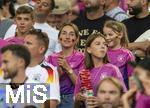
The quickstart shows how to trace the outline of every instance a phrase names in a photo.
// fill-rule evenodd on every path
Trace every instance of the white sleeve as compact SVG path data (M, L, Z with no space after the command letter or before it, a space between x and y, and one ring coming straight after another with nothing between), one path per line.
M134 42L141 42L147 40L149 40L150 42L150 29L149 29L146 31L137 38Z
M14 24L12 25L11 25L5 34L4 39L5 39L15 36L15 34L17 26Z

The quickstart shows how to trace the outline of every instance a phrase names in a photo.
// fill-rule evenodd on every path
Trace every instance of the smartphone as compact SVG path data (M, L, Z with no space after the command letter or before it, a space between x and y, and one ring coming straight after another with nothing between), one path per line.
M134 73L133 77L138 88L143 94L144 90L145 92L144 87L138 76L135 74Z

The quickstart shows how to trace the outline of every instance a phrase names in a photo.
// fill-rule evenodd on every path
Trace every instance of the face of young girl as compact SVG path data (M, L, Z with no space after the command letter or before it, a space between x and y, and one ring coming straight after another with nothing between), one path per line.
M104 38L102 37L98 37L91 43L90 47L87 48L88 53L89 53L93 56L97 58L104 58L106 54L107 50L107 44Z
M78 39L77 39L74 29L70 26L65 26L62 30L60 34L59 40L62 47L69 48L74 47L77 42Z
M114 48L119 45L117 44L120 44L120 40L119 33L115 33L111 28L105 27L104 26L103 32L107 41L108 47L110 48Z

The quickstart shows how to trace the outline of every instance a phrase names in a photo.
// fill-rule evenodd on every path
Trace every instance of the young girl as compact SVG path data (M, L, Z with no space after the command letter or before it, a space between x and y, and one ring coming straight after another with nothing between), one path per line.
M74 87L78 73L83 66L84 62L84 55L76 50L75 51L75 47L77 43L79 38L78 31L77 27L73 24L71 23L67 23L69 24L64 24L62 28L60 30L58 37L60 43L62 48L62 51L58 53L51 55L48 57L48 61L55 66L57 66L59 75L60 77L60 86L61 102L58 107L59 108L73 108L74 104L73 103L73 97Z
M107 53L109 62L117 66L120 70L123 76L124 80L125 83L127 88L128 88L128 77L130 77L133 71L133 69L128 63L128 62L133 61L134 61L134 57L132 53L132 52L127 49L128 45L128 41L126 28L124 24L116 21L107 21L104 26L103 31L104 34L108 44L108 51Z
M87 40L85 52L85 65L86 69L88 69L90 73L91 80L91 84L93 88L93 92L95 96L96 94L96 89L100 80L108 76L110 76L118 78L122 83L123 85L123 78L118 68L115 66L109 63L107 63L107 54L106 56L107 48L107 44L105 39L103 35L101 34L92 34ZM76 101L85 101L86 97L80 92L82 89L81 85L81 81L80 76L79 76L76 83L75 88L75 93L74 91Z

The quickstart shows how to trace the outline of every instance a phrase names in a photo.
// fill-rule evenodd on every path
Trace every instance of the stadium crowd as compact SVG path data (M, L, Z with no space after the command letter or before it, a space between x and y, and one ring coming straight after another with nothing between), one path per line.
M150 108L150 28L150 0L0 0L0 108ZM35 86L37 86L41 89L35 93ZM20 91L23 86L26 92ZM47 98L43 101L44 96L44 92ZM22 95L26 97L22 101ZM6 99L10 95L9 100ZM30 90L34 93L29 93ZM8 93L8 87L10 90ZM45 89L42 88L44 85Z

